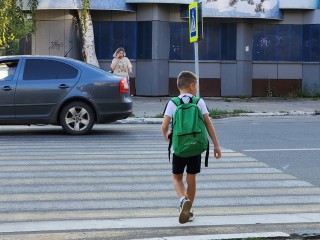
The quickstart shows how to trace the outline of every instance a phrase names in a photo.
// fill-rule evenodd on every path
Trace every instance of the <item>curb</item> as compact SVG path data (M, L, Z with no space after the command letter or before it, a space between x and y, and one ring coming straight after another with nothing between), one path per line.
M312 112L296 111L291 111L287 112L278 112L260 113L251 113L237 114L240 116L253 116L257 117L264 116L306 116L317 115L316 112Z
M257 238L261 239L261 238L265 239L269 238L274 239L284 239L284 238L288 239L288 237L291 237L290 234L285 233L281 232L262 232L260 233L249 233L229 234L222 234L204 235L200 235L182 236L164 237L154 238L150 238L136 239L139 240L187 240L191 239L196 240L228 240L226 239L233 240L237 239L241 240L244 239Z
M163 118L130 118L129 116L129 118L121 120L116 121L115 123L126 124L162 124L163 120Z
M242 117L261 117L282 116L316 116L320 115L320 112L311 112L295 111L291 111L289 112L278 112L258 113L245 113L235 114L219 115L214 118L218 119L232 117L237 117L241 116ZM116 121L115 123L124 124L162 124L163 118L147 118L143 117L139 118L140 117L135 117L133 118L129 117L129 118L121 120Z
M286 240L293 239L297 239L296 237L298 237L298 239L319 239L318 237L320 237L320 232L308 231L305 232L297 233L290 234L282 232L263 232L247 233L225 234L200 235L178 236L149 238L137 239L138 240L187 240L191 239L196 240L232 240L257 239L255 238L262 239L271 239L278 240L282 239Z

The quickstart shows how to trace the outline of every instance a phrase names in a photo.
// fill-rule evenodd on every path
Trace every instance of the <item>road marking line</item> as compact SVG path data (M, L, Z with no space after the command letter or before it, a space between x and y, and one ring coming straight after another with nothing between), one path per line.
M146 192L142 191L134 192L127 191L125 192L115 192L111 194L108 192L99 192L77 193L42 193L32 194L28 193L24 194L19 193L17 194L0 195L0 202L13 202L36 201L40 202L43 201L56 201L87 200L108 200L124 198L129 199L147 199L160 198L164 196L170 197L175 196L174 193L168 193L168 191ZM309 195L320 195L320 188L281 188L279 189L218 189L213 191L211 190L201 190L197 191L201 197L199 199L203 198L214 197L232 197L236 196L240 198L245 196L249 197L260 196L267 196L280 197L284 195L290 197L290 196Z
M0 212L0 218L2 223L16 222L45 221L73 220L75 221L79 219L85 220L100 219L120 219L128 217L128 209L117 209L111 210L101 209L93 210L95 209L85 210L79 210L55 211L51 210L47 212ZM196 211L197 219L201 216L223 216L227 215L231 216L236 215L246 215L283 214L310 213L320 213L320 204L289 204L280 204L282 205L256 206L258 205L250 206L232 206L210 207L197 207ZM155 208L138 208L129 213L131 218L153 218L177 217L177 207Z
M13 171L17 172L40 171L71 171L69 172L78 171L92 171L123 170L142 170L163 169L167 169L171 166L165 161L162 163L154 163L150 160L149 164L140 165L135 163L132 164L128 163L122 164L117 164L111 165L106 162L103 164L95 164L97 165L87 164L78 165L74 164L65 164L55 165L54 163L50 164L28 165L22 165L0 166L0 172L8 172ZM241 168L264 167L268 167L267 165L261 162L238 162L234 163L226 162L212 162L212 168Z
M144 155L146 154L150 156L158 156L156 157L162 156L160 157L168 156L168 152L164 150L158 151L150 151L146 150L146 151L137 150L123 151L119 152L101 151L98 152L94 151L88 151L90 150L82 152L83 151L76 151L72 152L68 151L57 151L53 152L43 151L38 151L35 153L34 151L26 152L25 151L21 152L2 152L2 157L0 158L7 160L10 156L15 158L23 156L22 157L24 158L30 156L41 156L48 157L48 155L52 157L52 156L57 157L55 156L63 155L64 159L67 156L78 156L82 157L85 156L87 157L94 156L92 157L101 156L106 159L108 156L114 158L115 156L123 158L126 156L129 157L138 156L139 158ZM240 157L245 156L244 154L240 153L227 152L227 153L222 152L223 156L226 157ZM213 157L212 153L209 157Z
M140 177L134 177L126 178L120 177L106 178L102 176L100 177L79 177L75 178L69 177L61 177L57 178L53 177L44 177L28 179L28 181L24 178L17 178L13 179L9 177L9 178L0 178L0 186L27 185L31 185L35 184L40 185L73 184L83 184L87 183L96 184L109 184L132 183L132 182L139 183L157 183L161 182L166 183L172 183L172 179L167 176L147 176L142 178ZM275 173L276 174L243 174L237 175L233 174L227 175L204 175L204 174L197 176L197 180L206 182L211 181L237 181L260 180L297 180L297 178L291 175ZM1 200L1 194L0 197Z
M242 150L245 152L262 152L279 151L320 151L320 148L299 148L295 149L252 149Z
M140 218L105 220L74 220L52 221L25 222L9 223L0 223L0 233L29 232L54 231L88 230L111 229L153 228L155 227L160 228L169 228L197 226L211 226L242 225L265 224L282 224L305 223L316 223L320 222L320 213L302 213L298 214L276 214L254 215L221 216L198 216L193 223L180 225L177 217L155 218Z
M280 232L263 232L261 233L251 233L231 234L225 234L205 235L201 235L181 236L166 237L156 238L152 238L136 239L139 240L188 240L192 238L194 240L211 240L232 239L237 239L258 238L267 238L286 237L290 237L290 235L286 233Z

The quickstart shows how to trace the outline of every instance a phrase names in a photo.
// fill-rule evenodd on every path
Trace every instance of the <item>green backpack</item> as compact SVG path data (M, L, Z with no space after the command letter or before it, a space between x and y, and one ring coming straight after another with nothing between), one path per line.
M204 121L203 115L197 104L200 98L196 97L190 97L189 103L184 103L181 98L176 97L171 99L171 100L177 107L173 117L172 124L172 135L170 140L169 149L169 161L170 159L170 155L171 143L173 147L174 154L180 157L189 157L198 155L202 153L207 150L206 155L205 162L205 166L208 167L209 143L207 133Z

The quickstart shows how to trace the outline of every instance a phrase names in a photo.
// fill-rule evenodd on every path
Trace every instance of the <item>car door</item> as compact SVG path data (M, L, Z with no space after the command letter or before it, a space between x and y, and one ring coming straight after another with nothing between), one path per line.
M14 103L14 96L15 92L18 73L18 69L19 61L18 59L9 59L5 60L0 60L0 120L14 120L15 116Z
M75 67L61 60L56 59L38 58L25 58L23 65L24 67L22 73L19 77L15 95L15 102L16 118L17 120L24 119L38 119L44 122L49 119L51 114L53 113L57 106L74 86L75 86L79 79L80 75L80 71Z

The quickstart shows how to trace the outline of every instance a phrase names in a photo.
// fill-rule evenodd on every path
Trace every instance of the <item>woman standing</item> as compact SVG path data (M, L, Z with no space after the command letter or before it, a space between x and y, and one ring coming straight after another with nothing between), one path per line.
M113 56L114 58L111 64L111 68L113 71L115 75L124 76L126 76L129 81L129 73L133 72L132 71L132 66L130 61L126 56L126 54L124 48L120 47L115 52Z

